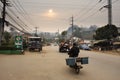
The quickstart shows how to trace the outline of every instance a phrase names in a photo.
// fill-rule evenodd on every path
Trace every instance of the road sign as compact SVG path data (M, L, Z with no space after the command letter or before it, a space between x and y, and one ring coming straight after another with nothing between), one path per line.
M15 36L15 47L18 48L23 49L23 43L22 36Z

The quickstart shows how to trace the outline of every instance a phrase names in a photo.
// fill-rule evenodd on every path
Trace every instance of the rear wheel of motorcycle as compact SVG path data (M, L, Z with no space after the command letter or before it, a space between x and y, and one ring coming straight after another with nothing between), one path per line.
M78 75L80 71L80 70L81 69L77 68L75 70Z

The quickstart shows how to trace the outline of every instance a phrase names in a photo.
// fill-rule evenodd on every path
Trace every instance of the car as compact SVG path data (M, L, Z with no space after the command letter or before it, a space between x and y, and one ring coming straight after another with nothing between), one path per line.
M66 43L61 43L59 46L59 52L69 52L70 48L69 49L69 44L65 42Z
M80 49L87 50L91 50L91 48L86 44L82 44L78 47L80 47Z

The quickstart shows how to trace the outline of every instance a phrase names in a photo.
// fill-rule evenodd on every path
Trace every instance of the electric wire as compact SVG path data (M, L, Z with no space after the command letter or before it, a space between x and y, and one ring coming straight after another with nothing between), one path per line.
M26 20L30 20L30 23L34 26L35 25L36 26L33 22L33 21L30 16L25 9L24 9L19 0L16 0L19 5L23 11L27 16L29 19Z
M93 16L94 16L99 13L98 7L100 6L100 2L98 2L94 4L90 9L80 16L75 19L75 21L79 21L82 22L86 20L89 20L87 19ZM106 0L101 3L104 4ZM93 12L92 10L95 10L96 7L96 11ZM90 13L89 14L89 15L86 14Z
M6 15L8 15L9 18L13 20L11 21L13 21L20 27L25 30L29 30L25 28L25 25L20 22L21 20L17 17L16 19L14 16L14 19L12 15L9 15L11 14L7 12Z
M16 15L18 14L15 14L13 10L8 7L6 8L19 20L21 24L23 24L24 27L28 27L26 28L31 30L30 27L27 26L23 21L24 20L19 19L21 18Z
M24 31L15 26L9 22L9 25L12 25L12 27L20 31L26 33ZM0 9L2 12L2 6L0 4ZM12 17L8 15L10 18ZM16 25L21 26L19 24ZM12 19L13 20L14 22L14 19ZM22 26L21 28L23 29ZM6 13L7 15L7 12ZM17 21L15 21L15 22L16 22Z
M28 29L31 29L32 30L30 26L29 28L26 24L25 21L27 21L26 19L23 23L23 19L21 20L19 15L19 18L12 9L8 8L8 10L14 14L15 17L16 15L17 18L21 23L22 24L25 26L23 27L28 27ZM19 12L23 11L21 9L16 7L13 5L16 11L24 18L26 17L24 15ZM14 0L13 2L18 6ZM11 0L10 2L12 3Z
M87 7L86 6L82 8L82 10L80 11L77 14L74 15L74 18L78 17L80 14L81 13L82 16L85 13L87 12L83 10L86 10ZM86 5L88 5L92 3L90 0ZM81 12L82 11L82 12ZM84 11L84 12L83 11Z
M20 24L9 15L7 11L6 12L6 13L16 24L24 30L25 30ZM0 7L2 7L1 4ZM12 10L11 12L13 13ZM15 14L14 13L14 15L15 15Z
M85 12L85 14L84 14L82 16L81 15L78 15L79 13L77 15L75 15L75 17L78 16L77 18L75 18L76 21L78 20L80 20L80 21L85 21L85 20L88 20L88 18L96 15L101 11L98 10L99 8L97 8L104 4L103 3L105 3L107 0L103 0L101 1L101 5L99 4L99 6L98 6L98 3L92 6L89 8L90 9ZM119 0L115 0L115 1L113 1L112 3L115 3L118 2ZM46 6L49 6L51 4L49 3L49 5L48 5L48 1L47 4L45 5L44 6L46 7ZM55 7L57 7L57 4L55 2L54 5ZM94 9L95 11L92 11ZM87 14L89 14L87 15ZM76 20L76 19L78 19ZM18 2L18 1L17 1ZM92 2L92 1L91 2ZM32 2L31 2L32 3ZM19 3L18 3L19 4ZM42 3L41 3L42 4ZM44 3L45 4L45 3ZM72 5L71 5L72 6ZM62 6L63 7L63 6ZM24 12L25 13L25 12Z
M14 0L11 0L13 1L9 1L14 5L12 5L20 15L24 18L26 17L24 16L25 14L23 11Z
M112 2L114 4L120 0L116 0Z
M18 25L21 29L25 30L24 27L21 26L17 21L13 19L13 16L12 18L10 14L7 14L8 17Z
M26 13L24 9L23 11L23 6L22 9L20 5L19 4L21 3L17 4L17 2L13 1L9 1L14 4L13 5L13 6L17 12L21 15L25 22L27 21L30 25L32 22L28 22L28 20L33 20L31 19L27 19L26 15L28 14L26 14L27 12ZM29 26L29 28L30 28L30 27Z

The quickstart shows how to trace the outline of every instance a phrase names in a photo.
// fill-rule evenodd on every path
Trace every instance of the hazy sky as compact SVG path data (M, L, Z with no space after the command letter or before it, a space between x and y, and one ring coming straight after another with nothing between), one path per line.
M99 2L100 0L19 0L19 1L21 5L27 13L20 13L26 15L30 17L27 21L27 22L25 21L29 26L31 30L34 30L37 26L39 31L50 32L55 32L59 30L60 32L64 30L68 29L71 23L71 18L73 14L74 20L74 24L79 26L88 27L91 25L103 26L107 24L108 22L108 12L107 8L103 8L100 12L99 9L102 7L106 5L108 0L103 0L100 2ZM113 4L112 5L113 12L112 14L113 20L113 24L117 25L115 26L120 26L120 0L112 0ZM11 2L16 1L17 3L17 0L10 0ZM14 8L13 6L12 8Z

